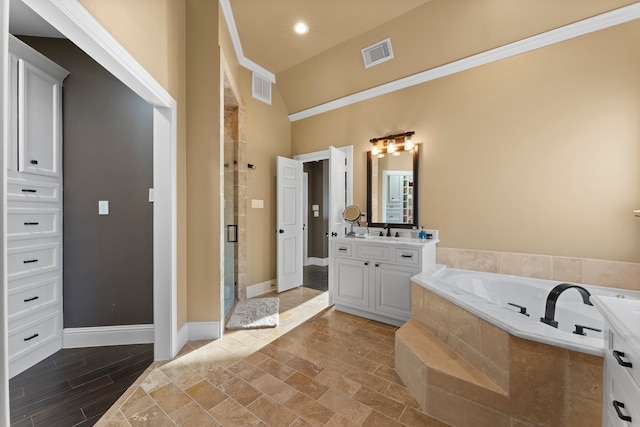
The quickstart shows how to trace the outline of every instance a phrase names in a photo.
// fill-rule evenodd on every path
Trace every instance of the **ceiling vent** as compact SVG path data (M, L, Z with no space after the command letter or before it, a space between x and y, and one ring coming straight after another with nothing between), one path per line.
M271 105L272 94L271 87L271 81L253 71L252 76L252 95L254 98Z
M368 68L386 61L390 60L394 58L390 38L386 39L372 45L361 50L364 62L365 68Z

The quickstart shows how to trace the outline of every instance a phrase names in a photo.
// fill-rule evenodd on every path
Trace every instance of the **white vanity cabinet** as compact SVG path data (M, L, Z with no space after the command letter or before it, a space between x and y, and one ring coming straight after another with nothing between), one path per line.
M11 35L9 40L10 72L10 137L6 148L7 158L7 204L5 210L7 221L7 267L9 375L12 377L62 348L62 108L62 81L70 73Z
M640 301L627 298L621 298L598 296L590 299L603 315L605 319L605 329L603 407L603 426L608 427L627 426L640 426L640 331L638 327L640 323Z
M405 238L345 238L332 238L330 248L329 285L330 298L337 310L395 325L401 325L411 317L411 289L410 278L423 270L426 266L435 264L435 248L436 240L421 240Z

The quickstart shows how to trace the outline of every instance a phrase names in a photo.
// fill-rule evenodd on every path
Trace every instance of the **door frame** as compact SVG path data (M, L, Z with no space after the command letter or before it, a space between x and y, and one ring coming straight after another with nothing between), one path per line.
M338 149L342 151L346 154L347 162L347 187L346 204L347 206L353 203L353 145L348 146L336 147ZM320 161L325 160L330 160L329 149L325 150L301 154L293 156L293 159L303 163ZM308 185L303 185L303 200L308 200ZM308 255L308 238L304 240L304 254ZM308 259L306 256L303 260L303 266L307 266ZM304 233L307 233L308 223ZM303 215L305 214L304 211L306 204L303 208Z
M153 268L154 360L172 359L183 344L178 340L177 319L177 166L176 162L177 146L177 103L163 87L75 0L21 0L30 8L152 106L153 110L153 176L154 194L153 217ZM3 344L0 353L0 364L4 377L8 380L8 362L6 310L6 234L3 233L1 249L3 290ZM7 62L8 50L8 22L9 0L1 0L3 13L0 39L2 43L2 89L8 88ZM7 381L5 381L0 398L0 417L8 421L9 411ZM2 223L6 224L5 200L6 165L2 167L0 197L3 206ZM2 97L2 118L5 123L8 113L8 94L3 89ZM7 130L3 129L3 145L7 138Z

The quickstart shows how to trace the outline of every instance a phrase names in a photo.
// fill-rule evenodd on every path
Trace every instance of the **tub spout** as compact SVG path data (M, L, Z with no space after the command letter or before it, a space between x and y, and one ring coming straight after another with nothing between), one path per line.
M589 305L593 305L590 301L590 293L584 288L580 286L567 283L563 283L554 287L550 292L547 298L546 303L545 315L540 321L553 327L557 328L558 323L555 319L555 312L557 299L566 289L574 288L581 294L584 304Z

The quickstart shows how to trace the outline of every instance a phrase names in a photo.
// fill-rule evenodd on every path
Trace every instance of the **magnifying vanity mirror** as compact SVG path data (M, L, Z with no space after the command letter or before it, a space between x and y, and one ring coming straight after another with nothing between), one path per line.
M415 145L411 151L400 151L380 157L373 155L370 150L367 154L367 222L370 227L383 227L388 224L395 228L411 228L418 225L418 198L419 146Z
M354 224L359 222L361 215L361 211L357 206L353 205L348 205L345 209L343 213L343 217L346 222L350 223L351 227L350 231L346 236L351 236L355 235L353 228Z

